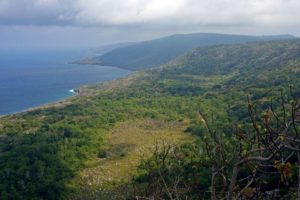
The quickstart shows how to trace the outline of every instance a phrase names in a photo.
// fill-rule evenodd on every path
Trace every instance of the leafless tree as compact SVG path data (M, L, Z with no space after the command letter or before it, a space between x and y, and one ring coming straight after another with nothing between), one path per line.
M259 195L259 183L257 182L262 174L268 172L267 167L277 168L283 179L287 179L290 166L289 159L293 156L297 155L298 161L300 167L300 141L298 128L300 123L300 107L299 102L294 96L287 102L282 94L280 101L280 109L275 110L272 102L267 110L259 116L249 96L247 99L249 117L251 122L252 130L244 130L241 125L236 125L233 130L234 134L230 140L234 141L228 145L224 143L225 137L210 128L208 121L203 114L199 111L199 118L203 123L209 134L209 139L205 138L206 153L210 159L212 172L211 179L211 200L221 199L225 199L229 200L241 198L246 189L253 185L256 190L256 194ZM248 167L250 170L249 176L241 180L239 179L239 175L241 167ZM298 183L298 199L300 200L300 168L299 168ZM243 180L243 184L239 183Z

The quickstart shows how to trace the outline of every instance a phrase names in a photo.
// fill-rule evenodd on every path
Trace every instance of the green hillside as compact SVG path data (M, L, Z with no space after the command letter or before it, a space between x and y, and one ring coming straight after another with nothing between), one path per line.
M194 34L184 34L174 35L162 38L130 45L123 47L114 49L98 57L90 59L86 63L90 63L103 65L114 66L120 67L132 70L138 70L152 67L157 66L164 64L180 55L185 53L194 48L202 46L207 46L221 44L231 44L244 43L252 41L262 41L284 39L290 39L294 37L288 35L270 36L255 36L233 35L220 34L202 33L196 33Z
M290 110L296 102L294 98L300 98L300 40L290 40L255 42L245 44L223 45L197 48L158 68L138 72L119 80L82 87L78 96L57 104L14 115L4 117L0 119L0 199L136 199L136 196L158 199L211 199L212 172L217 168L215 183L216 199L226 198L224 193L233 188L232 196L252 197L259 194L264 198L268 191L279 190L280 196L292 199L296 196L297 180L297 157L294 151L292 155L287 149L280 151L273 146L256 156L266 156L270 151L275 152L266 165L273 166L268 172L272 172L272 176L263 174L264 168L256 168L266 163L252 162L240 166L236 184L232 181L235 157L246 158L252 148L273 143L260 120L261 113L271 112L268 107L273 98L273 109L278 112L279 121L284 123L290 119ZM255 118L264 133L262 143L255 144L256 139L247 107L247 95L251 96L251 104L259 114ZM250 180L254 173L258 179L248 185L246 181ZM288 159L282 165L275 162L283 157ZM241 154L236 155L237 147L244 148ZM271 125L276 127L274 117L270 117ZM280 134L275 141L286 141ZM287 129L286 133L293 132L292 137L296 137L292 129ZM281 113L282 105L288 109ZM294 125L300 128L297 119ZM246 138L243 142L238 136ZM213 135L206 129L213 130ZM283 168L287 170L276 171Z

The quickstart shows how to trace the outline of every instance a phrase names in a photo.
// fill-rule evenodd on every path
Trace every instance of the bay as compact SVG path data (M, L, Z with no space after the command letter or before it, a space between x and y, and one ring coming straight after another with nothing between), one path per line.
M68 64L69 62L77 59L84 54L80 49L76 51L40 51L0 52L0 115L9 114L22 111L30 108L57 101L74 95L71 90L85 84L89 84L111 80L128 75L132 72L130 71L119 68L107 66L85 65L80 65Z

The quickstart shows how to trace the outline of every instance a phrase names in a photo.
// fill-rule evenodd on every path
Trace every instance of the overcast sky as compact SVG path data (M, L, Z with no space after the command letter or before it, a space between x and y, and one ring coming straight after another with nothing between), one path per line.
M300 0L0 0L0 48L13 49L66 48L86 48L99 46L105 44L129 41L136 41L154 38L175 33L208 32L260 35L273 34L292 34L300 37Z

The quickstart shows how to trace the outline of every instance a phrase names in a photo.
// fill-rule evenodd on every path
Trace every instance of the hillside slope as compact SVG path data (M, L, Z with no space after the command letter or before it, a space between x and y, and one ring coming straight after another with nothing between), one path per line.
M89 63L104 65L121 67L132 70L137 70L154 67L159 65L164 64L178 56L185 53L194 48L202 46L207 46L221 44L231 44L244 43L252 41L262 41L284 39L290 39L294 37L288 35L270 36L255 36L233 35L218 34L204 33L196 33L192 34L174 35L158 39L147 41L124 47L114 49L100 56L95 58L89 59Z
M39 108L28 112L0 118L0 183L1 199L93 199L104 196L109 199L122 199L126 196L132 198L136 195L131 187L132 177L128 179L128 172L114 162L129 165L133 163L126 163L129 157L137 154L143 142L139 141L128 146L124 141L107 141L112 138L123 138L109 135L115 131L129 138L130 132L139 132L147 134L174 134L181 138L185 130L191 132L202 140L203 129L199 127L198 114L199 109L214 122L212 128L219 130L226 135L231 135L231 128L233 123L247 121L246 96L250 94L255 104L260 103L263 107L269 102L270 98L277 96L292 84L294 94L300 97L300 40L287 40L283 41L255 42L247 44L224 45L198 48L180 57L161 67L136 73L122 79L106 83L81 88L81 94L56 107ZM195 188L187 194L196 195L198 199L209 190L210 178L206 176L210 167L199 165L187 159L183 164L182 170L191 170L202 179L196 180L190 178L190 171L183 171L185 184L196 185L200 184L199 188ZM120 174L127 174L123 177L118 177L118 181L114 182L114 177L102 177L102 173L89 174L93 171L107 166L111 167ZM141 193L148 179L143 177L136 164L144 160L140 158L134 161L131 175L140 177L138 181ZM281 176L274 176L274 180L265 179L270 189L278 187L277 182ZM190 157L200 162L202 158L194 154ZM109 184L102 184L102 180L110 180ZM109 144L121 144L115 148ZM111 151L117 152L110 156ZM147 140L147 146L156 146L149 144ZM289 187L294 187L293 181ZM144 138L152 138L150 137L138 136Z

